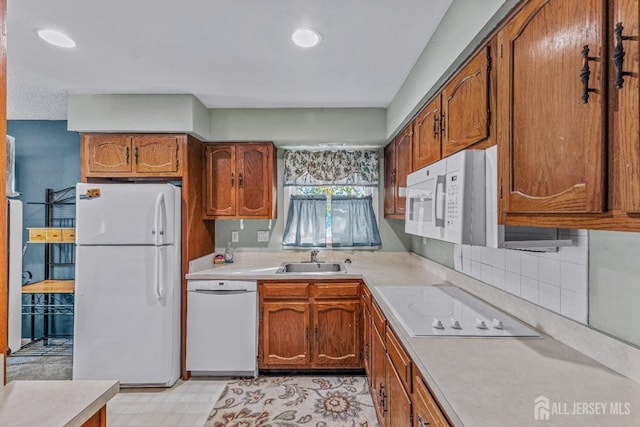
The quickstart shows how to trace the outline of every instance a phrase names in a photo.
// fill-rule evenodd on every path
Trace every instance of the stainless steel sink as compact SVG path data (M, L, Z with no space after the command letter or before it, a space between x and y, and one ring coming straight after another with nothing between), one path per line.
M342 263L330 263L320 262L316 263L306 262L283 262L276 272L278 274L339 274L347 272L345 265Z

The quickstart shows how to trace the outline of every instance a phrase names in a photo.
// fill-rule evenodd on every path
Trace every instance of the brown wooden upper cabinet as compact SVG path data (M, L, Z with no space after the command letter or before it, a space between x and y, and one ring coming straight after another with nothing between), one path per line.
M274 145L270 143L248 143L207 144L205 148L205 211L207 219L227 219L238 218L267 219L276 217L276 158Z
M441 118L442 114L441 105L441 96L437 95L430 103L426 105L416 117L413 123L413 171L417 170L441 159Z
M442 156L445 157L477 143L487 140L490 135L491 110L490 105L490 47L485 47L472 58L453 78L444 88L442 94L442 117L440 122L442 139Z
M603 0L532 0L523 7L498 34L499 124L500 193L502 197L502 213L589 213L602 212L605 207L605 156L607 151L605 112L607 90L605 80L608 61L605 34L607 26L607 9Z
M403 194L406 188L407 176L412 170L413 134L413 126L409 125L385 148L384 158L385 160L385 177L384 212L385 218L404 219L406 208L406 199Z
M614 4L610 26L607 30L609 37L609 55L613 60L609 63L612 67L609 79L610 97L610 104L609 108L613 141L613 150L615 154L610 162L613 166L613 181L610 185L613 200L612 210L628 213L640 213L640 51L640 8L637 0L617 0ZM634 229L640 229L639 225Z
M181 155L183 135L165 134L82 134L81 139L81 154L82 176L89 177L180 177L182 173Z

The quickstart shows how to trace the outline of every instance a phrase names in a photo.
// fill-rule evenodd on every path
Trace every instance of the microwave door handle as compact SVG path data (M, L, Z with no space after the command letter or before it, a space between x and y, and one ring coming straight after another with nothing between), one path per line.
M445 227L445 220L444 216L445 210L445 202L440 203L440 197L439 193L441 188L442 193L446 195L446 175L438 175L436 183L436 190L434 207L435 213L434 218L436 227Z

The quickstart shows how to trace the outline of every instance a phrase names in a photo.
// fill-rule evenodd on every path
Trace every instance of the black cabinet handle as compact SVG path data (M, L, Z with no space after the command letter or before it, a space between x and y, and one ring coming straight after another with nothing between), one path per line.
M437 111L434 113L433 130L433 135L435 139L439 133L438 127L439 121Z
M231 187L234 187L234 175L232 172L231 177Z
M580 74L580 78L582 82L583 88L581 99L584 104L588 103L589 97L589 92L595 92L596 90L592 88L589 88L589 80L591 72L589 66L589 60L593 60L596 58L588 56L589 52L589 45L584 45L582 51L583 64L581 70Z
M130 151L129 147L126 147L125 152L125 160L126 164L129 164L129 151Z
M612 59L616 70L615 75L614 84L617 89L622 89L624 82L624 76L632 75L630 74L632 73L623 71L623 66L625 54L624 47L621 41L631 39L631 37L621 35L624 28L621 22L619 22L615 25L614 32L615 40L615 44L614 51Z
M138 164L138 147L135 147L134 152L134 156L135 164Z
M239 186L242 187L243 185L243 175L241 172L239 175Z

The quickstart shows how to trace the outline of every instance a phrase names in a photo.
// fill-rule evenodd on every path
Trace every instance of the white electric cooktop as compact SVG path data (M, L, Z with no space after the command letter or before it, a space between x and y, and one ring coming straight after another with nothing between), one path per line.
M432 286L383 286L374 288L390 308L408 332L411 337L430 336L492 337L539 337L538 333L521 322L511 317L483 301L452 285L436 285Z

